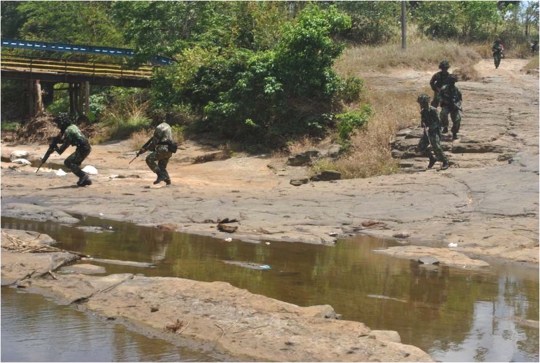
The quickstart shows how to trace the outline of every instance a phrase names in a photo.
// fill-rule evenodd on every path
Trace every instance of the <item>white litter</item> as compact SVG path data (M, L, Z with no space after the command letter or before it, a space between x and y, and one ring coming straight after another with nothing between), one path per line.
M266 245L270 245L270 242L265 242Z
M96 175L98 174L98 170L94 167L90 165L86 165L82 170L84 172L91 175Z
M448 247L453 248L453 247L457 247L459 245L456 243L449 243Z
M232 240L232 238L226 238L225 241L227 242L231 242Z
M13 160L22 158L25 159L29 156L29 153L27 151L21 150L15 150L17 151L13 151L10 156L10 159Z
M68 174L61 169L60 169L54 173L58 176L64 176Z
M118 178L119 175L117 174L113 174L108 178L113 179Z
M31 165L31 162L23 158L20 158L12 160L13 163L23 165Z

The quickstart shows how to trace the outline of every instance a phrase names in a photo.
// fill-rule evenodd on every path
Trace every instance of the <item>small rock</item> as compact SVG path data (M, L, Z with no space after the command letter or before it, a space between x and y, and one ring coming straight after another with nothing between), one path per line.
M21 150L16 150L12 152L10 156L10 160L22 159L26 159L29 157L29 153L27 151Z
M84 172L91 175L96 175L98 174L98 170L94 167L90 165L86 165L82 170Z
M21 165L31 165L31 162L23 158L20 158L12 160L13 163Z
M405 231L400 231L402 232L398 232L394 234L393 235L394 238L407 238L411 236L411 234L409 232Z
M430 264L437 265L441 262L436 258L431 256L422 256L424 257L419 257L417 261L422 264Z
M307 179L309 178L299 178L297 179L292 179L290 180L290 184L294 186L299 186L305 184L307 184L309 180Z

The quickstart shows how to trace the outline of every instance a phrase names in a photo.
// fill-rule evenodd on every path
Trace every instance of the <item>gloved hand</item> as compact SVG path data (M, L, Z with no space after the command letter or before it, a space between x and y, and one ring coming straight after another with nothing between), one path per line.
M146 152L146 149L142 148L137 152L137 156L142 154Z

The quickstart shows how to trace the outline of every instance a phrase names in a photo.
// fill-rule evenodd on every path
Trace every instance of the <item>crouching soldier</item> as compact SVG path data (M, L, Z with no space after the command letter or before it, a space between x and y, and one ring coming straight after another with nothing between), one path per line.
M171 126L165 122L163 122L156 127L153 135L143 147L138 151L137 155L143 154L148 150L152 151L146 158L146 162L149 168L157 175L157 179L152 184L158 184L163 181L168 185L170 185L171 181L168 173L166 169L170 158L177 150L178 145L174 142L172 132Z
M82 187L92 184L89 175L81 170L80 166L82 163L91 152L91 147L88 141L67 113L60 113L54 118L53 122L57 125L60 130L59 138L55 140L58 144L62 143L60 147L56 147L55 149L60 155L70 146L76 146L76 151L65 159L64 164L72 173L79 177L77 184L77 186Z
M418 149L429 158L428 170L433 167L437 160L442 161L442 167L438 170L446 170L449 166L447 159L441 147L440 140L440 122L436 108L430 106L430 97L426 94L421 94L416 101L420 104L421 112L421 126L423 127L424 131L423 135L418 145ZM431 144L435 157L432 155L432 151L428 149Z

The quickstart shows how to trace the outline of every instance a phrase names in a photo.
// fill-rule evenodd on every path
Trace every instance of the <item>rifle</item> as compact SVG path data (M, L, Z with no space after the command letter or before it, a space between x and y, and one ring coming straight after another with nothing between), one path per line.
M63 132L60 132L57 136L52 139L48 149L47 150L45 154L41 159L41 163L37 169L36 174L39 170L44 164L48 159L52 153L56 150L57 146L57 145L60 141L62 136L63 136Z
M149 146L152 140L152 138L150 138L137 152L135 156L128 164L130 164L140 155L145 152L146 152L147 147Z

